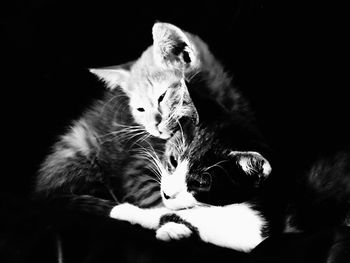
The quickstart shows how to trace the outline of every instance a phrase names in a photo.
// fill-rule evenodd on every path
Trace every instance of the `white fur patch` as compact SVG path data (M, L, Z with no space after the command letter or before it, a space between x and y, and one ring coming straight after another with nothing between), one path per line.
M254 165L254 158L263 162L262 169L263 167L263 176L266 177L271 173L272 169L270 164L267 160L267 159L263 157L260 153L251 151L233 151L229 154L232 156L237 156L238 160L237 162L247 174L251 174L255 172L256 171L256 167Z
M160 217L169 212L169 210L163 207L146 209L143 209L128 203L124 203L113 207L110 213L110 217L116 219L128 222L132 224L138 224L148 229L157 229L159 226Z
M186 208L192 207L197 203L192 194L187 191L186 176L188 172L188 162L189 161L185 160L180 162L173 173L169 175L163 175L162 177L161 188L163 200L164 205L170 209L176 210ZM164 194L165 194L171 198L164 198Z
M202 207L185 210L181 210L176 212L179 216L191 224L198 229L200 236L202 240L216 245L241 251L248 252L260 243L264 239L261 235L261 230L265 223L264 219L246 203L236 204L221 207Z
M201 239L206 242L216 245L233 249L240 251L249 252L259 244L263 239L261 231L265 224L265 220L258 212L254 210L247 203L238 204L234 204L222 207L200 207L176 211L172 211L163 207L148 209L143 209L127 203L115 206L111 211L110 217L120 220L127 221L133 224L138 224L148 229L157 229L159 226L160 218L167 213L174 213L181 217L192 225L197 228ZM157 232L157 238L163 240L178 239L189 236L192 230L181 224L170 222L160 227Z
M179 193L187 189L186 180L186 176L188 172L188 162L189 161L185 160L181 162L180 162L173 173L164 177L163 180L162 185L162 189L168 196L173 197L174 197Z

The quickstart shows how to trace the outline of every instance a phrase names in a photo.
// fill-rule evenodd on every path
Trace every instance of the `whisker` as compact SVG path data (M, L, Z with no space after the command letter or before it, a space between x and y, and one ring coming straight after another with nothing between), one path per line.
M181 135L182 141L182 145L185 145L185 139L184 134L181 123L180 123L178 119L177 122L180 128Z
M137 143L142 142L146 140L150 137L150 134L147 132L146 131L144 135L140 135L142 136L134 142L130 147L131 149L135 144L139 144Z
M138 128L132 129L130 126L129 128L125 128L117 131L113 131L109 133L102 135L99 136L100 138L103 137L110 135L117 135L117 134L130 132L137 131L140 129Z
M148 160L149 160L151 164L153 164L154 165L147 168L152 168L158 178L160 179L161 175L163 174L165 170L162 165L152 145L147 142L146 142L150 147L150 149L146 149L146 148L138 144L139 147L141 148L136 151L138 152Z
M206 168L204 171L208 171L210 169L214 167L218 167L226 171L223 167L218 164L229 161L227 160L224 160L220 161Z

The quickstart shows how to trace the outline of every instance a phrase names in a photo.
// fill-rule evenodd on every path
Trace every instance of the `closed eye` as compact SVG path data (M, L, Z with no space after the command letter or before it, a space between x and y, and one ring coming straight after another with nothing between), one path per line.
M162 102L165 96L166 92L166 90L158 99L158 103Z
M189 188L189 189L197 191L209 191L211 187L212 181L211 175L208 173L203 173L203 174L194 178L189 179L187 183Z
M171 155L170 158L170 162L173 167L176 168L178 163L177 162L177 161L173 155Z

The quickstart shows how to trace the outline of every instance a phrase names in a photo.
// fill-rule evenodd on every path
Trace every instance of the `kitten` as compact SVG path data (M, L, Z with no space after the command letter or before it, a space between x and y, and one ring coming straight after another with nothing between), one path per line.
M196 104L201 121L199 126L185 125L172 139L168 141L162 165L160 169L162 172L161 191L164 207L145 209L129 204L121 204L112 209L110 216L117 219L124 220L157 230L157 238L162 240L179 239L190 235L194 232L204 241L241 251L248 252L268 236L269 219L264 215L264 205L260 196L260 183L271 173L271 165L263 155L268 154L268 149L260 133L253 123L247 120L245 116L233 115L215 101L199 95L201 104ZM209 111L215 114L204 114Z
M143 53L139 59L134 62L130 62L125 65L89 70L95 74L107 84L108 88L113 89L117 86L121 87L128 97L131 112L135 122L143 126L151 135L164 139L169 139L178 127L177 119L186 116L197 122L198 120L196 109L192 103L185 82L185 69L190 68L196 68L197 60L195 50L182 32L172 31L170 27L163 23L155 23L152 29L153 37L153 45L147 48ZM181 107L176 108L177 105L181 105Z
M128 203L115 206L110 213L111 217L156 230L156 237L162 240L181 239L195 233L205 242L242 251L249 252L270 235L271 224L269 211L274 204L267 203L262 194L263 188L262 181L268 177L271 172L271 165L265 157L270 158L267 148L255 125L249 108L241 96L236 96L235 90L230 91L232 84L225 74L216 82L212 76L206 77L204 73L210 63L206 62L200 66L196 65L199 73L192 74L198 79L189 79L188 87L200 117L200 125L196 127L184 125L167 143L163 161L159 168L162 174L160 190L164 206L144 209ZM348 176L349 153L342 153L333 158L317 162L306 176L302 187L300 200L296 200L294 210L290 211L289 223L303 230L338 224L349 225L349 183ZM224 72L220 65L212 71ZM191 71L186 71L187 76L191 76ZM212 99L203 96L206 92ZM329 209L335 213L330 216ZM214 83L220 83L215 87Z
M165 141L179 128L179 119L183 118L192 119L195 123L198 119L196 110L189 95L184 78L184 68L190 64L194 58L190 48L184 45L180 36L175 35L156 23L153 27L153 45L146 50L137 61L126 66L90 70L107 84L108 89L103 99L96 102L79 120L75 122L66 134L54 145L52 153L48 156L42 165L36 183L36 195L44 199L63 201L68 205L91 212L106 214L117 200L131 202L143 207L154 205L160 202L157 180L153 160L162 154Z
M201 118L201 124L193 129L183 128L183 134L179 130L174 137L167 142L162 169L161 194L165 207L144 209L126 203L112 208L111 217L156 230L156 237L165 241L184 238L194 234L198 235L203 241L241 251L249 252L270 235L271 217L268 211L275 204L267 203L263 195L263 181L271 173L271 167L269 163L260 153L268 155L265 145L261 143L261 137L246 119L241 119L236 116L230 118L224 114L218 114L214 106L205 101L205 105L218 116L226 116L216 121L208 120L212 117ZM314 163L309 171L304 174L299 182L296 194L288 212L285 232L305 232L322 230L326 227L339 226L349 226L350 218L349 193L350 185L349 174L350 154L347 150L320 160ZM202 116L202 105L197 105L198 113Z

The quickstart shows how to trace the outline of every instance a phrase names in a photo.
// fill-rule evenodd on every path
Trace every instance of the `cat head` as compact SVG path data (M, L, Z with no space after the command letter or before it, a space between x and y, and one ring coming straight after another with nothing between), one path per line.
M188 117L194 122L198 122L198 115L196 109L191 100L185 81L185 69L192 66L196 61L196 53L192 47L190 42L184 33L178 28L170 24L164 23L156 23L153 27L152 31L153 35L153 45L144 51L140 58L133 62L123 65L106 68L96 69L89 70L95 74L106 83L107 87L112 90L117 87L121 88L129 98L129 106L136 123L143 125L147 132L154 136L164 139L168 139L175 133L178 128L178 120L184 117Z
M196 135L187 137L188 131L178 131L167 143L163 161L163 167L161 185L161 193L164 205L171 209L181 209L206 204L219 206L246 201L253 197L262 181L267 178L271 171L270 163L257 151L252 151L248 149L251 147L245 147L240 143L236 143L240 139L234 139L235 133L231 125L224 127L218 127L210 128L201 126L197 126L192 133ZM231 138L227 140L224 133L227 133Z

